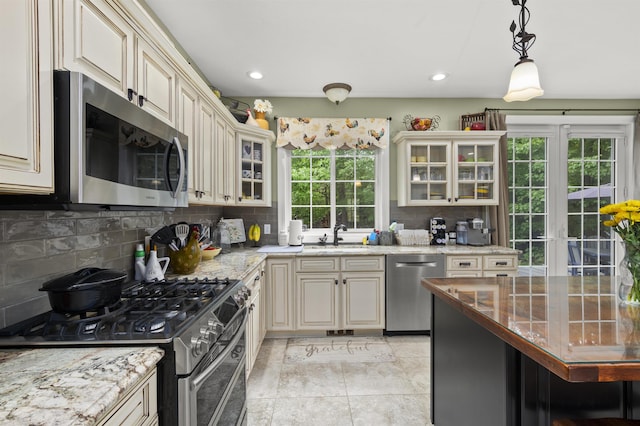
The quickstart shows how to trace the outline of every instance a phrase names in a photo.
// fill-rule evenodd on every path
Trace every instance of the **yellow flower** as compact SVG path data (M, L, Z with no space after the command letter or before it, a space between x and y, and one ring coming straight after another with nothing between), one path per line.
M617 225L618 223L614 220L605 220L604 222L603 220L603 225L606 226L613 227Z
M610 204L601 208L600 211L601 214L614 214L620 211L620 204Z

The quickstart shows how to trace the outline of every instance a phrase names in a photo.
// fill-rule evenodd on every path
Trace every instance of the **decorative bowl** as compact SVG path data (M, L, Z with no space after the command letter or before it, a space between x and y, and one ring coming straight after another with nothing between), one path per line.
M221 252L221 248L219 247L209 247L203 250L202 251L202 260L210 260L216 257Z

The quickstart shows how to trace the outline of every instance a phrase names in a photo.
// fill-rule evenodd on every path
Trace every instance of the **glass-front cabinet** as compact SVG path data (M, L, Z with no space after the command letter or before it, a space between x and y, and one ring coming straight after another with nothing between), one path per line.
M239 174L237 187L239 205L271 206L271 175L270 166L272 133L270 132L271 137L265 135L265 131L261 130L257 132L248 129L237 132L239 149L240 149L238 157L240 167L237 169Z
M505 133L501 131L401 131L393 140L398 146L397 174L398 178L398 206L445 205L494 205L498 203L499 137Z

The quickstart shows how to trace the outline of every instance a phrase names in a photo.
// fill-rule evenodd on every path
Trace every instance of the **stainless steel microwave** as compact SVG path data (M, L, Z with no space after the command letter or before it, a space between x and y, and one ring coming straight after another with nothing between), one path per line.
M164 208L188 207L187 176L188 141L187 137L125 98L113 92L81 73L65 71L54 71L54 193L47 195L9 195L0 197L1 208L59 208L70 209L103 208L108 209Z

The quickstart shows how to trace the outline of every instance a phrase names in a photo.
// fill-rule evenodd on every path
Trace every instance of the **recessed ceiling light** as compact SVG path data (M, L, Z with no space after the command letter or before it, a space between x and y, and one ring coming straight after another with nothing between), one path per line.
M432 75L430 79L433 81L440 81L446 78L447 76L447 74L443 73L437 73L433 75Z
M263 74L257 71L251 71L253 72L249 72L248 74L250 78L258 80L263 78Z

